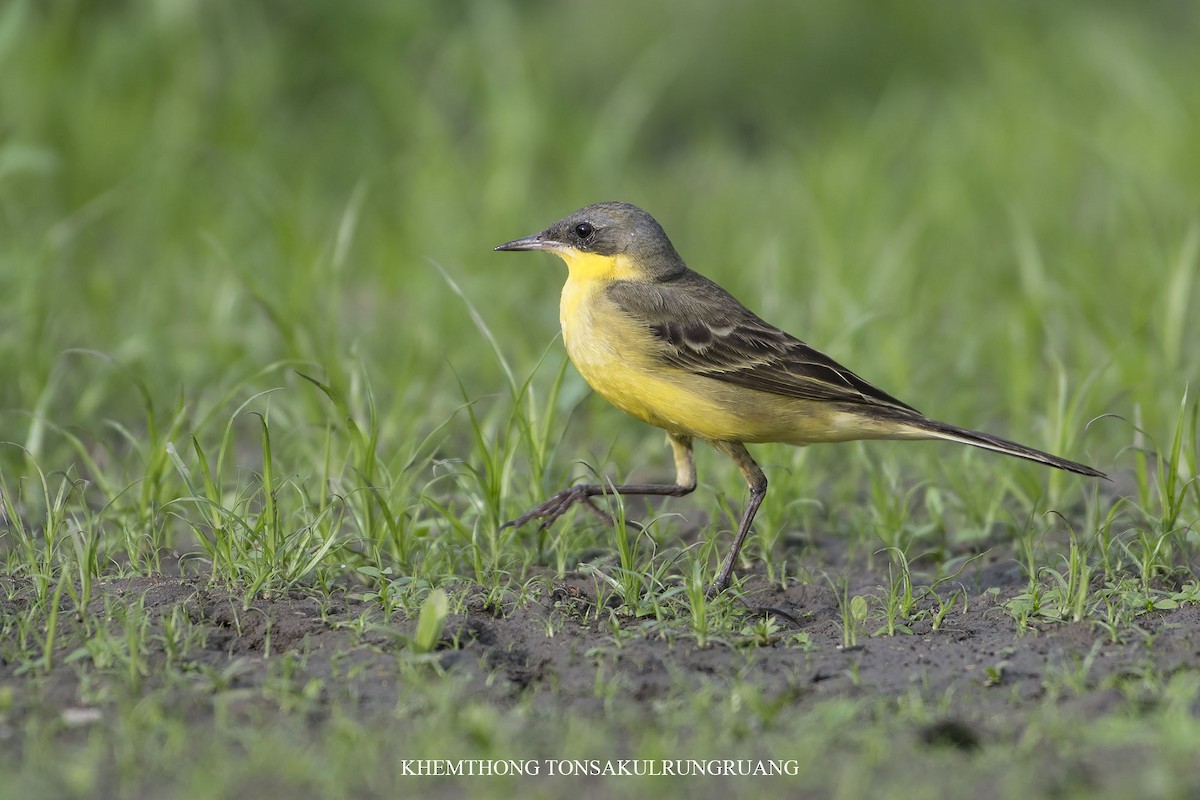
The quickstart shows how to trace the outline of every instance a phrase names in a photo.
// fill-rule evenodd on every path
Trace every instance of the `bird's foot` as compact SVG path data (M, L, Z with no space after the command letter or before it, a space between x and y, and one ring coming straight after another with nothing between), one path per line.
M540 519L539 530L545 529L577 503L583 505L607 523L615 527L617 523L612 515L597 505L592 498L597 495L604 493L604 487L582 484L564 489L523 515L501 526L501 530L510 527L520 527L536 519ZM628 519L625 524L640 530L642 526Z
M732 565L726 564L722 568L713 582L705 591L705 595L706 599L711 600L722 594L727 589L731 582L733 572Z

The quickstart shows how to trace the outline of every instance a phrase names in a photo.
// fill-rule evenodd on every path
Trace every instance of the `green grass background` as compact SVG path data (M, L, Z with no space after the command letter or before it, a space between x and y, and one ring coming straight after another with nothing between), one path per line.
M420 590L466 578L500 586L534 563L567 570L613 536L580 517L548 534L494 531L537 499L594 469L619 479L670 474L661 436L591 398L555 341L562 265L549 257L494 254L490 248L600 199L631 200L657 216L686 260L762 314L928 414L1049 449L1115 474L1130 524L1173 533L1194 521L1200 499L1186 493L1173 518L1146 453L1169 452L1193 405L1200 339L1200 61L1198 12L1187 3L990 3L444 2L8 2L0 6L0 462L6 504L0 550L8 576L33 582L43 603L65 579L73 586L116 571L153 573L171 550L198 553L194 566L247 592L391 575ZM875 550L874 530L944 526L943 536L988 536L997 524L1020 531L1034 510L1079 508L1087 482L953 446L875 443L806 451L758 448L773 483L750 556L781 559L773 543L782 531L857 532ZM719 531L744 494L735 470L716 456L701 454L702 497ZM889 498L921 485L938 487L938 501L911 508ZM1178 462L1183 481L1195 475L1193 428Z

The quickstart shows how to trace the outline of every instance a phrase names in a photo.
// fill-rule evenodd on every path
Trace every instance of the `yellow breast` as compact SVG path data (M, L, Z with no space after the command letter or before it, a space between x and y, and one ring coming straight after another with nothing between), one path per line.
M622 258L573 253L562 255L571 270L560 299L560 320L566 352L589 385L599 394L621 410L641 420L674 433L709 439L731 439L744 432L745 420L729 401L692 384L699 382L717 383L662 366L654 357L661 345L643 325L636 324L608 298L605 289L609 281L634 277L633 268Z
M594 389L612 402L612 395L636 394L636 378L644 371L635 369L628 363L630 358L638 359L636 330L607 297L604 290L615 272L624 271L619 258L599 257L587 254L568 254L573 257L563 256L571 270L560 299L560 320L565 346L570 357L583 376Z

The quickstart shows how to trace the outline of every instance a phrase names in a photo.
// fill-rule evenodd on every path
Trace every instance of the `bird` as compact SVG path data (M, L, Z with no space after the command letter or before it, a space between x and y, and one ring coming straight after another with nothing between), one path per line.
M569 272L560 297L561 335L569 358L592 389L620 410L667 433L676 472L674 484L573 484L502 527L520 527L536 519L544 529L578 503L611 522L613 518L591 499L608 494L679 497L692 493L697 485L693 449L695 441L703 441L732 460L748 484L749 496L731 545L708 592L711 597L727 590L740 552L767 491L767 478L745 445L773 442L799 446L867 439L947 440L1029 460L1085 476L1107 478L1100 470L995 436L935 420L878 388L823 353L757 316L718 284L689 268L657 221L643 209L625 202L602 202L579 209L538 233L497 245L495 251L544 251L562 258Z

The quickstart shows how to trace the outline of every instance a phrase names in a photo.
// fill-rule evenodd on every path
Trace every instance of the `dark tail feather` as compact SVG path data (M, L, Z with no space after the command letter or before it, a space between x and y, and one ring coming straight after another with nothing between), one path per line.
M929 432L933 437L961 443L1025 459L1083 475L1108 479L1105 474L1089 466L1062 458L992 435L959 427L938 421L925 418L911 421L914 426Z

